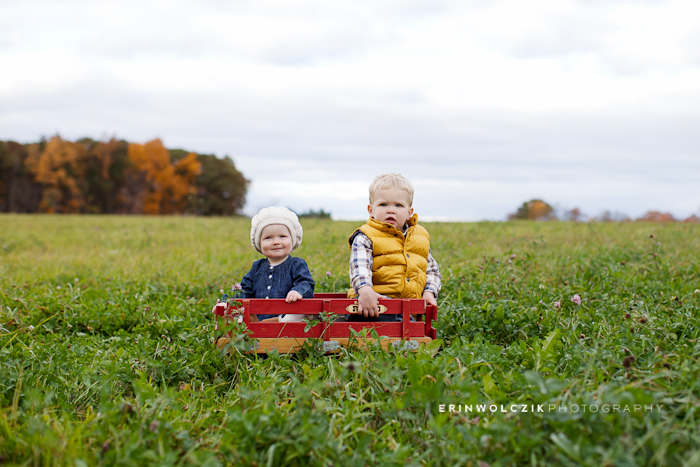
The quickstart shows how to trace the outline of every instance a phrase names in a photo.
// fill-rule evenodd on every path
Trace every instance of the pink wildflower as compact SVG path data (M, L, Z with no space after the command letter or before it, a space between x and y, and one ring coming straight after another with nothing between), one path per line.
M332 276L332 272L330 271L326 271L326 277L330 277Z
M153 420L149 425L149 429L154 433L156 433L160 424L160 422L156 420Z
M236 283L232 286L232 290L242 290L242 287L240 283Z
M581 297L577 294L575 294L571 299L572 302L577 305L581 305Z
M557 301L553 303L554 308L559 308L561 307L561 303L558 301Z

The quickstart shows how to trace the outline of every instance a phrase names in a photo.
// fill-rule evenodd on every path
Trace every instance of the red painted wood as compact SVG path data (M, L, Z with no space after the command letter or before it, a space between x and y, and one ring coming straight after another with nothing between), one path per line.
M427 305L426 307L425 324L425 335L430 337L430 333L432 328L433 316L433 306L431 305Z
M254 314L317 314L323 311L331 312L337 314L352 314L346 311L346 307L355 303L355 300L343 299L304 299L294 303L287 303L282 299L247 299L242 301L249 305L244 305L247 313ZM403 300L399 299L383 299L378 302L388 308L385 314L403 314L403 302L407 302L408 310L409 314L424 314L426 313L422 299ZM326 300L330 302L330 308L325 311L323 304Z
M251 333L251 337L260 338L298 337L301 338L317 338L321 337L322 329L320 325L312 327L306 334L304 331L306 323L300 322L288 323L268 322L252 323L249 327Z
M250 312L251 304L250 300L242 300L240 305L244 308L243 323L247 326L249 326L250 322Z
M437 330L433 327L433 323L437 320L437 306L433 305L430 305L429 314L425 315L430 317L430 324L428 330L427 328L426 336L430 337L433 339L437 339Z
M322 328L321 330L321 334L323 337L324 341L326 341L330 340L329 337L330 332L329 331L328 327L328 323L322 320L321 324ZM330 313L331 309L331 300L329 299L324 299L323 302L323 312L326 313Z

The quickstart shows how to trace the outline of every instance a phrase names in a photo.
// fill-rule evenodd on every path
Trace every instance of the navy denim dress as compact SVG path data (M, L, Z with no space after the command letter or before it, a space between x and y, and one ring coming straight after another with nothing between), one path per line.
M284 299L291 290L295 290L305 298L313 298L315 284L305 260L301 258L289 256L284 262L275 266L271 266L267 258L254 262L250 270L243 278L241 282L242 293L240 298L257 298ZM257 315L259 320L280 316L276 314Z

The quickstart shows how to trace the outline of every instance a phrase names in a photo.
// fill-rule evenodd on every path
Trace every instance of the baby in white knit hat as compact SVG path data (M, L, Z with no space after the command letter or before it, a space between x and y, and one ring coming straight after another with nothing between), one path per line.
M255 262L241 281L242 298L285 299L289 304L305 298L313 298L315 284L308 267L304 259L291 256L291 252L301 245L303 234L303 229L296 214L285 207L266 207L252 218L250 236L253 247L266 257ZM305 315L290 315L258 315L258 319L279 318L279 321L302 321Z

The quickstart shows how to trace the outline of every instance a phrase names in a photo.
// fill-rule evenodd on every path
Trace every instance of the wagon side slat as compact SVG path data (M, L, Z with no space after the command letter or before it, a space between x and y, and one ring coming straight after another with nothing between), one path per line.
M314 298L312 299L303 299L293 303L287 303L282 299L267 300L265 299L245 299L239 300L245 309L245 315L272 314L318 314L322 312L330 312L344 315L351 314L345 308L356 303L356 300L348 299L322 299ZM425 315L426 311L423 300L419 299L406 300L398 299L385 299L378 302L387 307L387 311L383 314L403 314L405 305L409 314L414 315ZM324 305L325 301L329 303Z
M268 314L280 315L287 314L318 315L322 313L340 315L349 315L356 300L348 299L345 294L335 293L319 293L312 299L304 299L290 304L281 299L239 299L235 305L230 307L224 304L216 307L215 312L218 317L237 312L242 312L242 320L245 324L251 337L258 343L255 352L262 353L275 349L283 353L298 351L309 338L322 339L323 349L330 352L336 351L339 346L346 346L354 342L353 335L367 329L374 330L380 337L380 345L385 348L405 343L408 349L417 349L419 343L427 343L437 337L433 324L437 317L437 306L427 305L423 299L388 299L378 301L387 308L383 315L400 315L400 321L345 321L323 320L318 324L306 330L307 322L293 322L251 321L251 315ZM230 338L223 337L216 343L221 349ZM411 315L418 320L411 322Z

